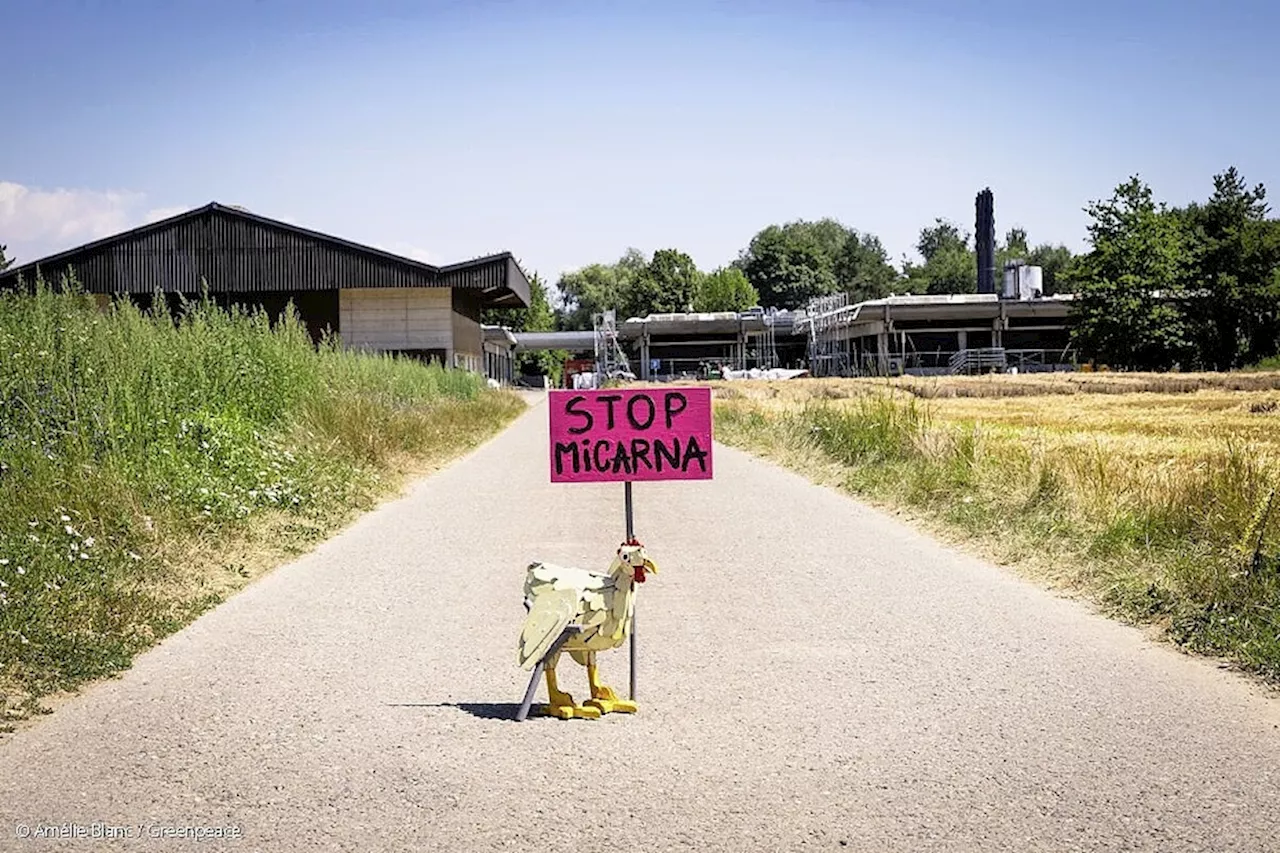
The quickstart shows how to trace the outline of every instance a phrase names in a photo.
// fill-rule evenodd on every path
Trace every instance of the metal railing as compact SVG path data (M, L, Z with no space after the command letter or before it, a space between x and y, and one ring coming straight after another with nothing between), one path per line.
M952 374L967 374L996 371L1004 371L1008 365L1006 350L1002 347L991 347L987 348L971 348L958 351L953 354L948 361L948 368Z

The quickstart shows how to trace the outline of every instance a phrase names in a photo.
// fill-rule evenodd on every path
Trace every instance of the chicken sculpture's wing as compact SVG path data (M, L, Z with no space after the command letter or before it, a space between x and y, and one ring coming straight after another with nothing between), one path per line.
M613 587L613 579L608 575L572 567L566 567L548 563L536 562L529 565L526 576L525 595L527 601L543 587L552 587L559 590L567 589L582 590L600 590Z
M562 632L573 622L579 611L578 593L571 590L562 590L547 586L537 591L532 597L530 610L522 628L518 658L520 666L525 669L532 669L550 649Z

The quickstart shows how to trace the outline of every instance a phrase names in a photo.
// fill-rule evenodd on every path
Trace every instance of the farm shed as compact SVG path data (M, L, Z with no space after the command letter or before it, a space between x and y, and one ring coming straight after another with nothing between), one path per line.
M482 308L528 306L530 282L509 251L440 267L254 214L240 207L211 204L10 269L0 275L0 290L34 283L38 272L47 282L56 283L73 274L82 289L104 301L124 294L146 308L157 290L174 302L182 297L197 298L205 289L218 304L260 306L277 317L291 301L316 340L328 330L338 333L347 347L437 359L448 365L482 372L488 364L480 321Z

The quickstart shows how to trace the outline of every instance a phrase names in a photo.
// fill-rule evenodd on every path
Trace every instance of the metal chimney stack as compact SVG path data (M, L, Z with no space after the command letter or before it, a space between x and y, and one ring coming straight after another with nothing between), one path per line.
M977 286L977 293L996 293L996 261L994 216L992 191L988 188L977 194L976 205L976 236L977 270L978 275Z

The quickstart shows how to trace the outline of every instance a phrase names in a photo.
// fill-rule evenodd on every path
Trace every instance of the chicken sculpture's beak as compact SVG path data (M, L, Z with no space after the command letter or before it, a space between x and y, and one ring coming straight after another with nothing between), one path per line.
M641 583L645 582L647 572L658 573L657 565L652 560L645 558L641 566L636 567L634 571L634 582Z

